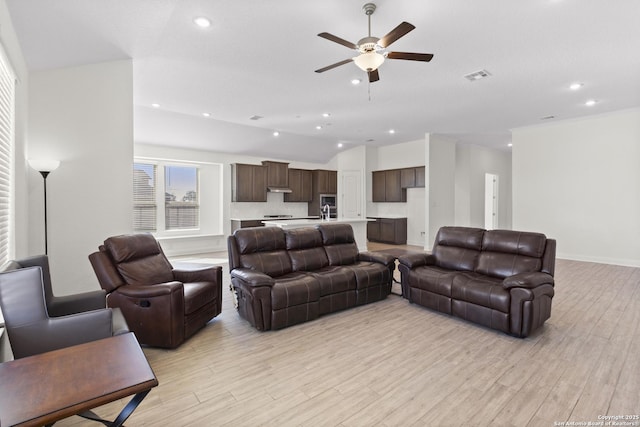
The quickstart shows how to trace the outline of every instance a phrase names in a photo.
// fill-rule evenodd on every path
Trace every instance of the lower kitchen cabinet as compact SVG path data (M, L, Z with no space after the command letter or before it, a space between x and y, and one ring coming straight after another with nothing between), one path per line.
M375 221L369 221L367 224L367 237L368 241L392 244L406 244L407 238L407 218L398 218L368 217L370 219L375 219Z
M234 231L241 228L254 227L261 227L265 225L261 222L264 220L232 220L231 223L231 233L236 232Z

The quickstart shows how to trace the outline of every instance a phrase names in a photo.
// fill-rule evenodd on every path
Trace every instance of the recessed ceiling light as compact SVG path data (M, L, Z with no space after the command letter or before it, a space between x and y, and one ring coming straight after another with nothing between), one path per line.
M581 83L575 82L577 83L573 83L568 87L572 90L574 90L574 91L579 89L582 88L583 84Z
M273 136L277 137L278 135L279 137L279 132L278 131L274 131L273 134Z
M322 128L322 126L318 125L314 128L316 128L316 130L321 130Z
M361 83L361 79L352 79L351 82L352 85L359 85Z
M154 103L153 103L150 105L154 108L159 108L160 106L160 104Z
M204 17L195 17L193 21L196 25L202 28L207 28L211 26L211 22L208 18Z
M507 147L511 147L514 145L511 143L506 144L509 146Z
M211 117L211 113L207 112L203 112L202 115L205 117Z
M343 147L343 143L339 143L337 144L338 148L342 148Z
M393 129L391 129L387 132L390 134L395 134L395 130Z
M587 106L592 106L596 105L597 101L593 99L591 99L585 102L586 107Z
M330 117L330 113L326 112L321 115L326 118L329 117Z

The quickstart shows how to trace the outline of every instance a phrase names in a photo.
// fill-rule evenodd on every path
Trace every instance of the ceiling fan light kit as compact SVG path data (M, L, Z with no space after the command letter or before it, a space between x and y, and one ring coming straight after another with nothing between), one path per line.
M378 68L384 63L385 59L396 59L428 62L433 58L433 54L401 52L389 52L386 50L391 44L411 31L416 27L407 22L403 22L383 37L379 38L371 36L371 15L376 11L376 5L373 3L367 3L362 7L368 18L368 36L361 39L355 44L327 32L319 33L318 36L342 45L354 50L359 53L357 56L330 65L316 70L318 74L348 63L353 62L362 70L368 73L369 82L374 82L379 80Z

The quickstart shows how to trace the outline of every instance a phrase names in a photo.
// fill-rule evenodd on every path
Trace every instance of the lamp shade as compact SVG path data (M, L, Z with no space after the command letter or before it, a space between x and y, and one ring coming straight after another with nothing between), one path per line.
M384 61L385 57L383 55L373 51L371 52L363 53L353 59L357 66L364 71L368 72L376 70Z
M28 162L31 168L37 171L42 172L50 172L58 168L61 162L57 160L47 159L29 159Z

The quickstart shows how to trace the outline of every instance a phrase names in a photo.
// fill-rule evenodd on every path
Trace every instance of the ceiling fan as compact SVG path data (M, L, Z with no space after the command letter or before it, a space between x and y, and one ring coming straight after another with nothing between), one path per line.
M368 73L369 82L375 82L379 80L378 66L379 68L386 58L428 62L433 58L433 54L401 52L396 52L386 51L391 44L411 31L416 27L407 22L403 22L396 27L383 37L379 38L371 36L371 16L376 9L376 5L372 3L367 3L362 7L368 18L368 36L363 38L356 44L326 32L318 34L318 36L355 50L359 55L316 70L317 73L321 73L354 61L359 68Z

